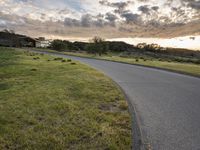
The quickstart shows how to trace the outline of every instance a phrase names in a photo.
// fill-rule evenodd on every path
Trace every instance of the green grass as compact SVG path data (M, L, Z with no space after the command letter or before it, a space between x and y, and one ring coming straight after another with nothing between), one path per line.
M45 55L36 54L28 52L21 52L6 48L0 48L0 149L15 149L19 150L32 149L81 149L79 150L87 149L131 149L131 120L124 97L121 92L111 80L93 69L74 61L70 61Z
M68 55L85 57L96 58L106 60L110 60L115 61L128 63L133 64L143 65L145 66L161 68L170 70L175 71L176 71L193 75L198 76L200 76L200 65L196 64L188 63L175 62L171 61L172 62L156 59L152 59L154 58L148 59L133 58L129 57L129 58L124 57L120 57L119 54L115 54L113 53L106 55L104 55L100 56L86 53L70 52L61 52ZM58 51L50 50L46 49L45 51L53 52L57 52Z

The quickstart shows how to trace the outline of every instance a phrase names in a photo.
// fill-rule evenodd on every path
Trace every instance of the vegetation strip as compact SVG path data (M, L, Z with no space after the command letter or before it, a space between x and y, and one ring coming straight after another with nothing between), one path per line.
M123 63L130 64L147 67L159 69L179 73L196 77L200 77L200 65L189 63L172 62L158 59L146 59L142 57L138 58L139 57L132 57L128 58L126 57L122 57L117 54L112 53L110 54L105 54L100 56L92 54L86 53L87 52L82 53L76 52L70 52L64 51L66 52L61 52L53 50L47 49L32 49L34 50L41 51L45 51L53 53L57 53L64 54L72 56L76 56L80 57L91 58L95 59L104 60L110 61Z
M102 74L86 66L68 59L59 58L28 52L29 51L20 52L7 48L0 48L0 123L0 149L76 149L131 149L131 118L128 112L128 107L123 95L113 82Z

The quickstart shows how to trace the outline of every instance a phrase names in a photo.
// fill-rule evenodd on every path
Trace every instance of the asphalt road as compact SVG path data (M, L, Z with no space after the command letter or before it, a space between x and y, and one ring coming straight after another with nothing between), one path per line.
M129 100L131 105L134 106L137 117L137 120L141 131L141 135L144 143L150 143L154 150L200 150L200 78L197 78L161 70L137 66L120 63L76 57L63 55L58 55L60 56L73 59L89 65L101 71L110 77L118 84L119 84L127 96Z

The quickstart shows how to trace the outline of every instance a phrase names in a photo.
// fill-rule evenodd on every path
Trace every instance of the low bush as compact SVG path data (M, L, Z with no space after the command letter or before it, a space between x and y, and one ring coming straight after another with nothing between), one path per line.
M63 60L63 58L62 58L58 57L53 59L56 60L54 61Z
M69 59L66 61L70 62L73 60Z
M41 59L39 57L35 57L32 59L36 60Z

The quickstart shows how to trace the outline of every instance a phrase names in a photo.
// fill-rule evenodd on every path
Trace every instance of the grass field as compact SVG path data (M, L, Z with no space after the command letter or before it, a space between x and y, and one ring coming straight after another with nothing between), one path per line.
M156 59L148 59L132 58L120 57L119 54L112 54L104 55L100 56L86 53L70 52L61 52L68 55L85 57L96 58L106 60L110 60L115 61L128 63L133 64L143 65L145 66L161 68L170 70L175 71L177 71L181 73L185 73L197 76L200 76L200 65L196 64L188 63L175 62L171 61L167 61ZM59 53L57 51L45 49L43 51L55 52Z
M93 69L74 61L49 56L40 54L36 54L25 51L21 52L6 48L0 48L0 149L15 149L19 150L32 149L40 150L51 149L81 149L103 149L112 150L116 149L123 150L131 149L131 119L128 111L128 107L123 96L120 91L111 80Z

